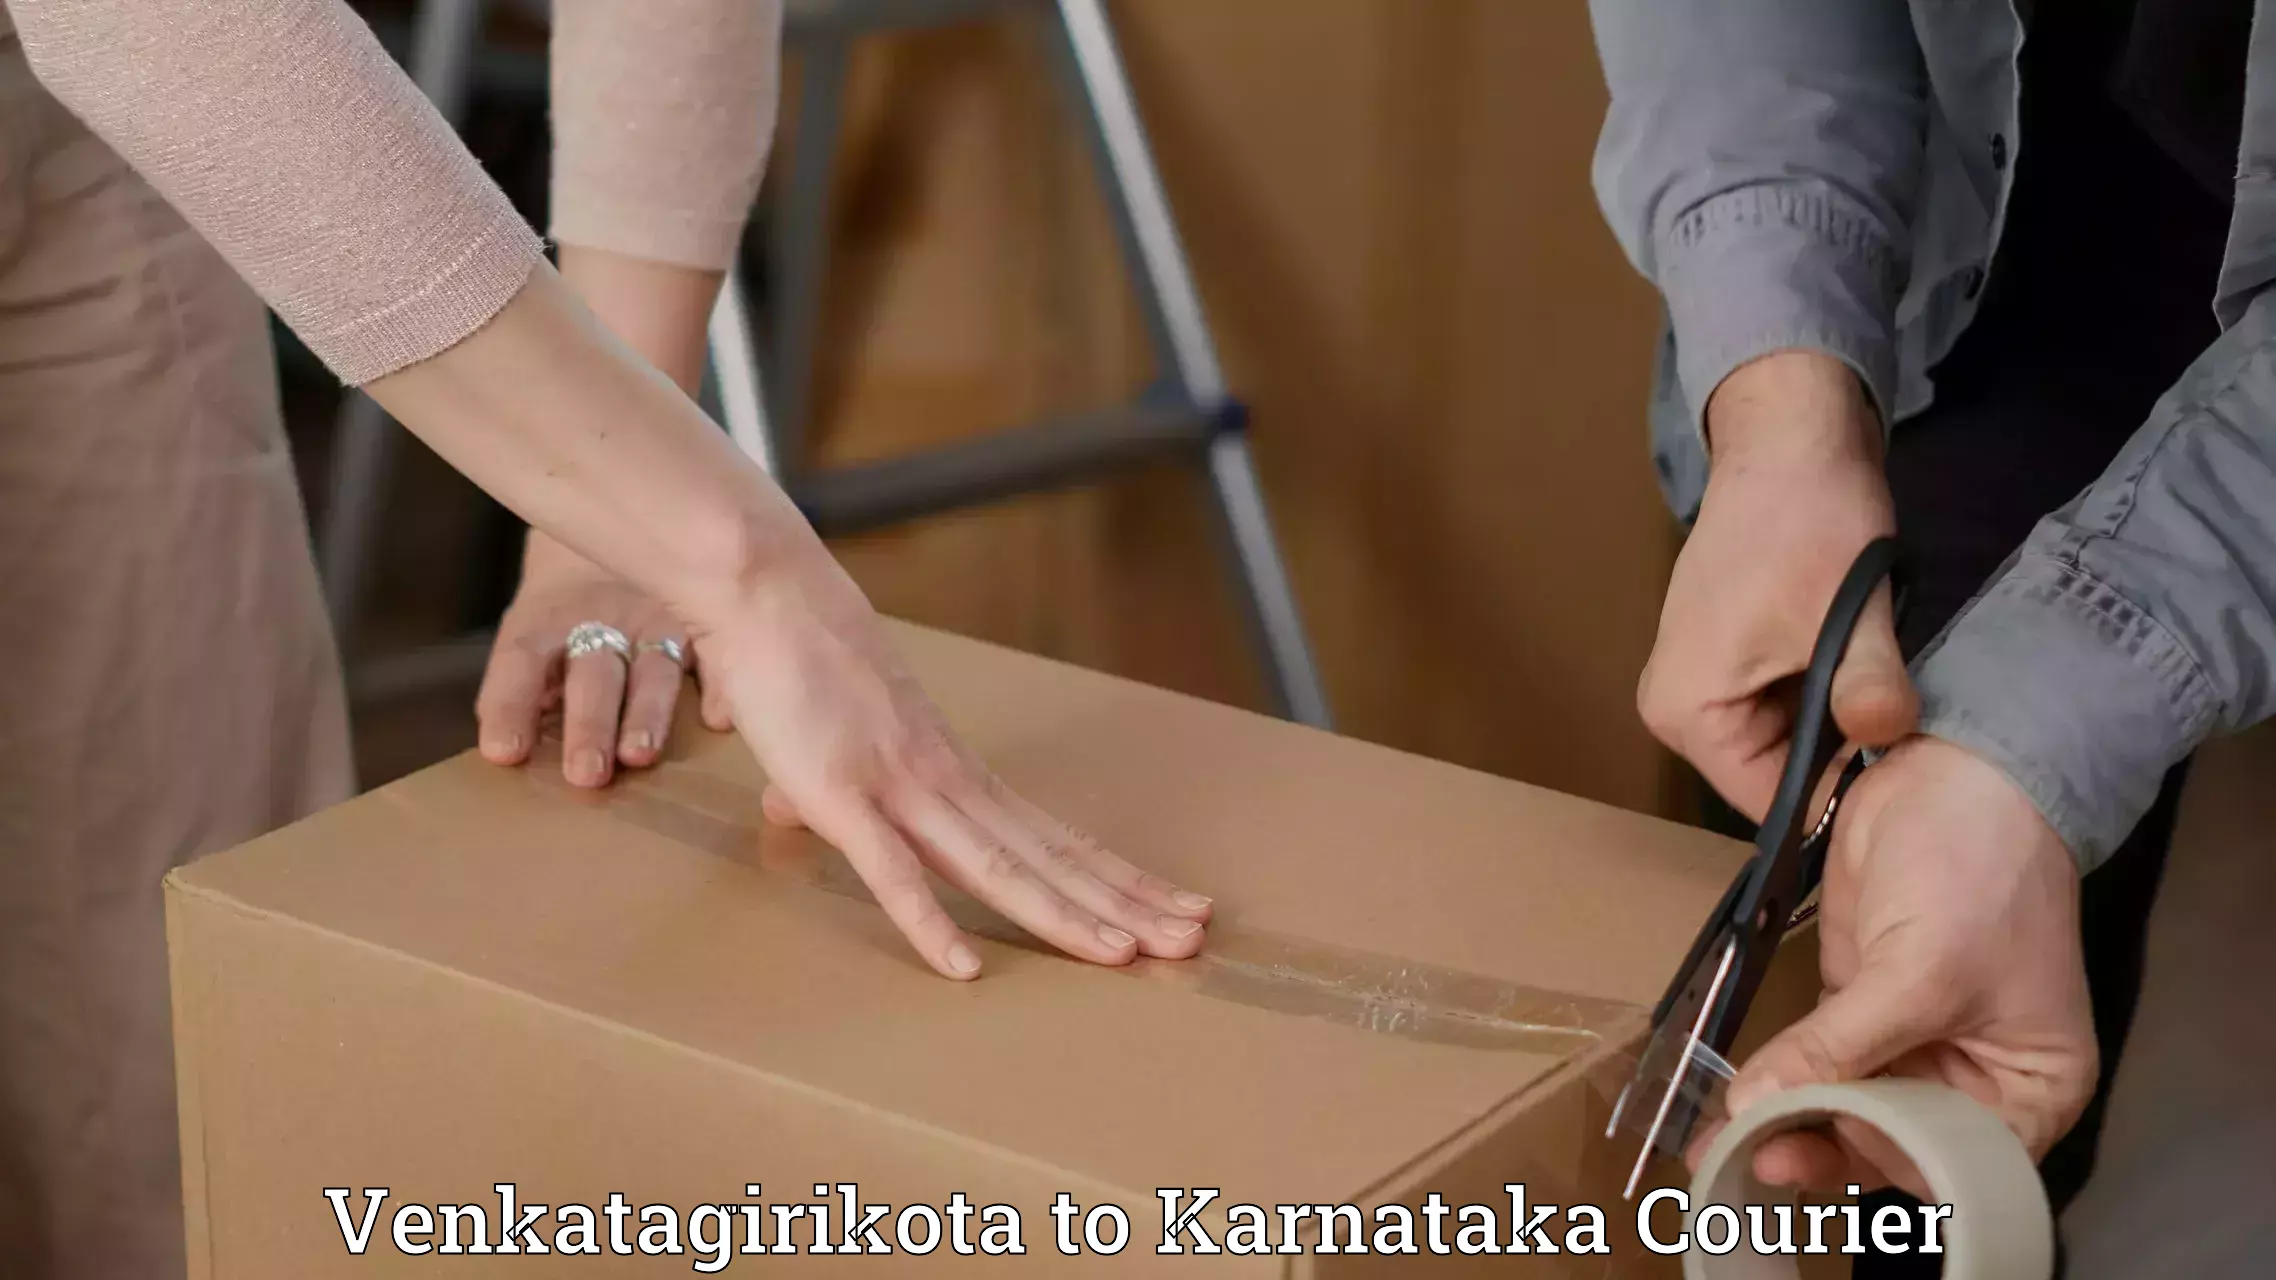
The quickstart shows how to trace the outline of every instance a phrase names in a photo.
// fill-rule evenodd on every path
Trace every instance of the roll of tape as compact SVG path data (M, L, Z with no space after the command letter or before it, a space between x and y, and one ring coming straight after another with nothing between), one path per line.
M1921 1080L1878 1079L1854 1083L1806 1086L1781 1093L1730 1121L1709 1146L1691 1184L1685 1227L1692 1239L1684 1263L1686 1280L1794 1280L1801 1274L1795 1256L1756 1254L1744 1230L1732 1251L1716 1256L1702 1248L1696 1216L1709 1205L1726 1205L1743 1214L1746 1206L1793 1205L1796 1196L1790 1189L1765 1187L1752 1173L1753 1153L1768 1137L1842 1117L1853 1117L1881 1131L1916 1164L1939 1203L1953 1206L1938 1228L1946 1280L2045 1280L2053 1271L2055 1230L2038 1169L2022 1144L1994 1113L1955 1089Z

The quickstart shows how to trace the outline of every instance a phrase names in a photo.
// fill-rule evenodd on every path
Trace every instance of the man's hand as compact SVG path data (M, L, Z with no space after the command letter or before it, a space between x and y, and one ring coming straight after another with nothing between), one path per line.
M2076 1121L2094 1087L2098 1062L2079 940L2077 871L2068 851L2025 794L1994 767L1950 742L1915 736L1863 772L1843 803L1821 890L1821 965L1826 993L1815 1011L1767 1043L1743 1065L1728 1094L1733 1115L1774 1091L1887 1074L1939 1080L1993 1108L2038 1158ZM1764 1182L1827 1191L1850 1182L1927 1193L1919 1173L1874 1129L1842 1121L1831 1135L1800 1133L1775 1138L1758 1149L1754 1171Z
M1845 574L1865 544L1894 530L1893 505L1881 468L1881 429L1856 377L1840 362L1811 352L1780 352L1743 366L1718 387L1707 413L1713 464L1700 515L1677 560L1652 654L1639 685L1639 711L1656 738L1687 759L1731 805L1760 822L1775 792L1794 718L1793 679L1806 668L1823 616ZM1834 719L1849 741L1876 746L1892 743L1914 728L1919 708L1897 644L1889 591L1885 585L1865 610L1833 687Z

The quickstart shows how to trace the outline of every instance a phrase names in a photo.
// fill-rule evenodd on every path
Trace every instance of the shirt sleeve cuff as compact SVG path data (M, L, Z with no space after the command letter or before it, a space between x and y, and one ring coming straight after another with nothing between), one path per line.
M2001 769L2026 792L2086 872L2102 864L2152 805L2165 773L2209 733L2218 705L2192 656L2162 625L2119 592L2064 560L2028 553L2018 558L1916 663L1915 677L1923 699L1922 731L1961 746Z
M1902 284L1902 260L1877 229L1822 191L1782 184L1738 189L1704 202L1671 226L1658 249L1659 280L1676 338L1678 377L1698 428L1712 392L1736 367L1782 348L1816 350L1841 360L1859 376L1885 425L1893 419L1898 373L1893 316Z

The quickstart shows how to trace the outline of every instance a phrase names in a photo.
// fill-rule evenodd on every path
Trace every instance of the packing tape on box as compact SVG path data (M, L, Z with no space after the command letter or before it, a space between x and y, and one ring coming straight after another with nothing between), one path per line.
M1686 1280L1793 1280L1801 1274L1792 1257L1757 1254L1747 1244L1717 1257L1699 1246L1697 1214L1702 1205L1765 1206L1794 1203L1792 1193L1759 1183L1752 1170L1755 1151L1772 1136L1849 1117L1879 1130L1913 1161L1934 1194L1932 1203L1953 1207L1940 1226L1944 1280L2040 1280L2053 1274L2055 1229L2040 1175L2023 1144L1992 1111L1955 1089L1926 1081L1886 1078L1852 1083L1806 1086L1779 1093L1731 1121L1710 1141L1691 1184L1686 1226L1694 1241L1684 1263ZM1861 1224L1869 1238L1873 1223Z
M1687 1280L1787 1280L1800 1274L1791 1257L1756 1255L1745 1243L1719 1256L1703 1250L1695 1218L1700 1206L1791 1205L1793 1193L1761 1184L1751 1170L1754 1150L1777 1134L1853 1117L1882 1131L1912 1159L1952 1215L1943 1222L1946 1280L2035 1280L2052 1274L2052 1218L2035 1166L2019 1141L1994 1114L1955 1090L1923 1082L1885 1079L1787 1090L1721 1128L1692 1179L1685 1227L1695 1242L1683 1261ZM1423 1042L1558 1056L1592 1052L1600 1102L1636 1066L1649 1011L1633 1003L1527 986L1464 971L1243 928L1214 929L1208 949L1189 961L1143 959L1105 972L1178 985L1211 998ZM538 793L596 809L616 821L837 896L874 904L868 889L836 851L805 833L767 833L759 793L749 785L695 769L674 769L668 780L629 771L602 793L571 788L560 776L557 742L518 773ZM1055 951L948 886L937 886L958 924L993 941L1047 954ZM1540 1180L1566 1186L1572 1171L1559 1169ZM1569 1152L1558 1163L1579 1166L1583 1156Z
M1621 1044L1643 1028L1646 1011L1636 1004L1523 985L1483 975L1241 927L1213 929L1209 948L1189 962L1144 958L1107 971L1277 1013L1336 1022L1361 1030L1431 1043L1564 1057L1597 1044ZM520 771L531 786L550 797L564 797L642 830L842 897L873 904L875 899L843 857L816 837L765 827L759 793L747 784L692 769L677 769L667 777L627 771L606 792L579 792L561 780L556 761L547 757ZM1058 953L954 888L935 884L945 909L967 931L995 942L1045 954Z
M1331 1022L1358 1032L1435 1045L1543 1056L1586 1068L1617 1058L1648 1029L1648 1010L1637 1004L1522 985L1483 975L1246 928L1215 926L1206 951L1186 961L1143 958L1099 973L1158 983L1275 1014ZM528 767L517 771L533 794L578 806L677 844L832 895L872 905L875 899L839 853L814 836L766 824L758 791L746 783L686 767L664 775L625 773L603 791L573 788L560 777L558 744L548 741ZM1600 1138L1608 1106L1592 1094L1594 1109L1531 1119L1523 1154L1494 1168L1490 1186L1513 1180L1538 1201L1571 1204L1602 1202L1624 1165ZM947 885L936 884L946 910L968 931L998 943L1052 956L1060 954ZM1567 1254L1539 1273L1563 1280L1614 1280L1622 1266L1614 1256ZM1554 1070L1529 1082L1519 1094L1563 1080Z

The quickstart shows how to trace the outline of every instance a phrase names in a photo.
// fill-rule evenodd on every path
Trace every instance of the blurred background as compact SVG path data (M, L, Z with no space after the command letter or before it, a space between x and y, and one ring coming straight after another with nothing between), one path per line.
M1250 407L1251 445L1340 731L1631 808L1680 814L1685 790L1631 711L1676 536L1653 487L1643 416L1657 304L1600 224L1587 169L1605 98L1583 7L1474 0L1116 0L1108 10L1233 393ZM869 35L853 43L835 169L806 461L815 466L877 458L1127 396L1150 376L1149 350L1075 112L1049 71L1037 5L1005 4L999 17ZM835 541L835 548L886 613L1220 700L1263 707L1263 690L1215 545L1203 488L1189 469L1164 465L1125 471L1103 482ZM513 589L521 526L401 432L365 601L346 646L359 656L396 653L494 622ZM521 5L486 5L463 136L537 226L546 225L546 30ZM371 786L473 744L468 674L357 703L362 777ZM291 426L315 523L322 528L339 390L279 329ZM410 0L358 4L397 56L407 58L420 6ZM749 259L793 151L790 90ZM785 50L789 82L800 74L796 39Z

